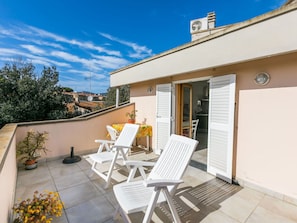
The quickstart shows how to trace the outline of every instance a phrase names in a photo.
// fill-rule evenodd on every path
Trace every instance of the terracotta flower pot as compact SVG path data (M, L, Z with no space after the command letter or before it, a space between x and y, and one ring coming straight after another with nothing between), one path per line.
M26 160L25 163L25 169L28 170L29 170L37 168L37 161L35 160Z
M128 119L128 123L135 124L135 119Z

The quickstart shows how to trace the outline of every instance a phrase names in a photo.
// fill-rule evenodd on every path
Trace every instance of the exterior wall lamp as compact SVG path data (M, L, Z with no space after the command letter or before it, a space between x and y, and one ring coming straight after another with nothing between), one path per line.
M150 85L147 89L148 94L149 93L152 93L153 91L153 87L151 86Z
M254 80L256 84L261 85L265 85L269 83L270 79L270 75L268 73L264 72L261 72L257 74Z

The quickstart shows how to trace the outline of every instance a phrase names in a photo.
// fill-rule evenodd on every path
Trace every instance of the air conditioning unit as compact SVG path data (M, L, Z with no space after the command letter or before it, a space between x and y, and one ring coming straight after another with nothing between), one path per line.
M207 30L208 28L208 19L206 16L205 18L195 19L197 20L192 20L190 23L190 32L193 33L204 30Z

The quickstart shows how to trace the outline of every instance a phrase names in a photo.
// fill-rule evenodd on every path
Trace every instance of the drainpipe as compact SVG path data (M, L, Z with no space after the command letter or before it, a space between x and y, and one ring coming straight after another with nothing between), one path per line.
M119 107L119 88L116 88L116 107Z

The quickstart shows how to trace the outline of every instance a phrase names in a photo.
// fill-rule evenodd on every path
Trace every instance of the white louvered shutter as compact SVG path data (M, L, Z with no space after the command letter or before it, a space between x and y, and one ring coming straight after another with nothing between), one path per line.
M209 122L208 141L209 143L208 148L208 152L207 171L210 173L231 183L232 181L232 169L233 147L233 140L234 118L235 94L235 82L236 76L233 74L229 75L215 77L210 79L209 106Z
M171 84L163 84L161 85L157 85L156 88L157 111L156 124L156 151L154 152L160 153L160 150L163 149L169 138L171 133Z

